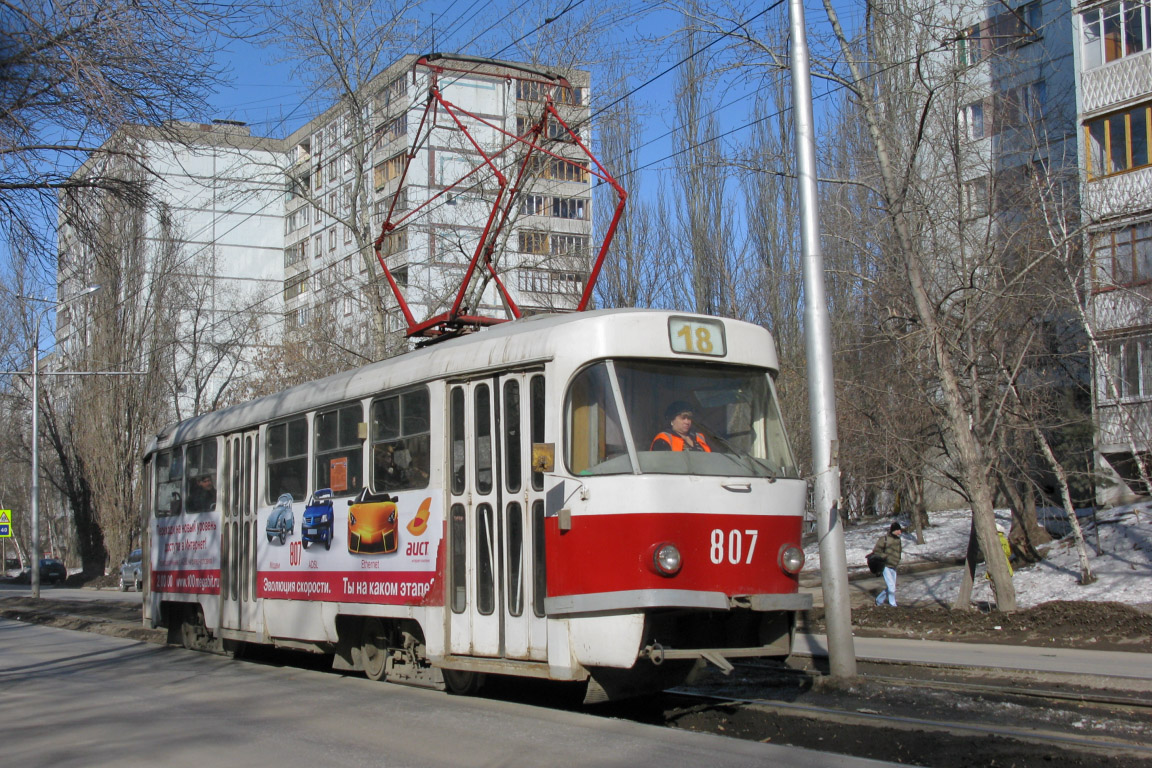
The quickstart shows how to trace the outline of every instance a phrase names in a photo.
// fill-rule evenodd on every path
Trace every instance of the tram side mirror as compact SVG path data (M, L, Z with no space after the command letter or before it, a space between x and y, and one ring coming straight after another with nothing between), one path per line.
M533 472L542 473L550 473L554 471L555 457L555 444L551 443L532 443L531 467Z

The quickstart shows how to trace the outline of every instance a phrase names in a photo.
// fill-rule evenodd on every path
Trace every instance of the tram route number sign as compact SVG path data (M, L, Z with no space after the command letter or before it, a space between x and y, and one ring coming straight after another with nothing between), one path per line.
M7 538L12 536L11 515L11 510L0 510L0 538Z
M722 357L726 355L726 344L723 322L716 320L673 316L669 318L669 335L672 351L682 354Z

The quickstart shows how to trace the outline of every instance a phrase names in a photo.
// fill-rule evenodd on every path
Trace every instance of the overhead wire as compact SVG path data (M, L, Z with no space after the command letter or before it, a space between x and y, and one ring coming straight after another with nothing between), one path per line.
M191 260L198 257L207 250L216 246L218 240L243 225L257 213L253 212L243 217L230 228L217 234L214 241L192 251L175 266L187 265ZM496 57L578 6L582 5L586 0L575 0L553 16L549 17L535 28L498 51ZM283 290L280 289L242 308L225 312L224 318L211 324L208 328L214 328L240 314L254 311L263 304L276 298ZM319 84L310 92L308 96L277 122L277 126L282 125L300 109L311 101L324 84ZM153 354L158 351L162 353L185 341L177 339L155 348L151 348L147 354ZM360 286L356 287L336 296L335 298L348 298L359 292ZM467 42L465 46L470 45L493 28L495 23ZM282 314L278 319L264 326L266 330L286 321ZM134 295L122 297L120 301L137 298L147 287L142 286ZM205 232L215 222L207 222L197 234ZM497 22L501 23L515 12L515 8ZM326 265L329 269L333 268L345 259Z
M784 0L777 0L773 4L724 33L718 35L706 45L694 51L608 104L598 108L581 123L587 123L622 101L654 83L692 58L703 53L721 40L733 34L737 29L756 20L782 4ZM775 112L758 117L722 133L702 140L689 147L681 148L617 177L622 178L633 173L648 169L700 146L717 141L787 112L791 107L785 107ZM582 4L585 0L570 3L555 17L550 17L533 29L495 53L493 59L518 44L560 16ZM871 79L895 67L904 66L927 54L945 47L953 41L945 40L933 50L918 52L914 55L869 73L864 77ZM244 307L226 314L224 320L213 323L212 328L239 314L254 311L263 304L277 297L283 291L278 290ZM815 98L824 98L848 87L862 84L854 80L835 84ZM357 284L344 291L331 296L335 299L357 298L363 286ZM515 9L465 43L465 47L471 45L496 26L509 18ZM683 126L677 126L655 138L629 149L630 154L671 134ZM315 95L318 88L279 122L284 122ZM286 323L286 317L282 314L264 327L268 329ZM353 254L345 259L327 264L326 268L331 269L348 259L355 258ZM708 114L713 114L731 103L712 109ZM475 2L458 16L457 21L474 6ZM241 225L242 221L224 233L224 235ZM165 346L171 346L182 342L174 341ZM1052 19L1043 26L1056 22Z

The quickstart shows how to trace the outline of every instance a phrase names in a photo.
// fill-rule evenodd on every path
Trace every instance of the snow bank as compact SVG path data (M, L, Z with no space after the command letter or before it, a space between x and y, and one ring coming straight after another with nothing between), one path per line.
M1098 581L1090 585L1080 586L1078 557L1071 534L1052 543L1044 560L1029 567L1017 569L1014 576L1018 607L1026 608L1053 600L1115 601L1135 605L1152 606L1152 503L1143 503L1078 514L1088 547L1090 566ZM917 544L910 530L903 534L902 572L911 564L929 562L945 563L964 557L970 525L970 513L967 509L930 513L931 526L924 530L925 544ZM955 569L915 579L903 578L898 588L900 600L910 603L950 603L959 588L961 573ZM891 519L850 527L845 533L845 547L850 576L867 573L865 558L879 536L887 532ZM990 603L993 599L990 583L984 576L985 566L979 565L972 600ZM818 544L814 541L805 547L805 572L818 572L820 567ZM997 520L1010 527L1010 512L997 509Z

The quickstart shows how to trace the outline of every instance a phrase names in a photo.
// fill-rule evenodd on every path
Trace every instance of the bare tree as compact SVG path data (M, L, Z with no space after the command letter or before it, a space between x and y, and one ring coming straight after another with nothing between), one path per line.
M6 73L0 85L0 211L6 240L35 262L39 282L50 283L54 272L56 193L79 187L101 189L139 201L140 187L114 174L73 175L73 170L94 156L108 152L103 141L124 123L156 125L175 116L203 111L205 95L221 80L212 56L219 36L247 34L251 7L243 2L223 5L195 0L112 0L97 5L81 0L63 0L51 3L0 3L4 23L0 32L0 71Z

